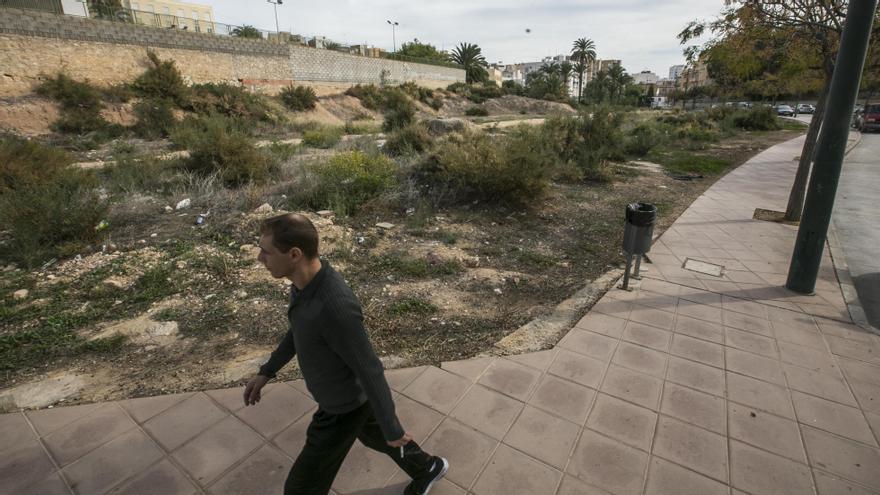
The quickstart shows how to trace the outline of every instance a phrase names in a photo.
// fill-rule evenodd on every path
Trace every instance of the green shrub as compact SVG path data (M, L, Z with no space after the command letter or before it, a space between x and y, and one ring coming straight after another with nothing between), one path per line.
M278 120L272 113L265 100L262 96L250 93L245 88L224 83L206 83L193 86L190 98L190 108L200 115L219 114L234 118L251 123L262 122L274 122Z
M5 232L0 233L0 253L3 257L31 267L50 258L70 255L97 239L101 233L96 227L106 214L107 205L97 192L97 182L92 174L68 166L70 160L63 153L15 138L2 138L0 142L0 168L3 180L0 186L0 224Z
M136 119L134 130L137 135L145 139L156 139L167 137L177 123L173 113L172 104L169 100L161 99L145 99L135 104L133 108Z
M608 160L619 160L625 158L622 151L623 134L621 128L623 121L623 115L606 107L597 107L591 112L583 112L576 117L558 116L548 119L542 127L545 143L562 167L575 166L587 178L603 179L609 176L602 172Z
M237 186L249 182L263 182L275 171L276 166L267 153L255 147L250 138L234 121L221 116L210 116L198 119L185 121L184 125L177 127L171 134L172 140L189 150L191 156L182 163L184 169L204 176L216 174L228 186Z
M340 142L343 134L343 129L339 127L327 126L322 126L317 128L303 132L303 144L310 147L328 149L333 147Z
M410 125L415 119L416 108L404 91L396 88L386 88L384 100L384 110L385 118L383 124L383 130L387 132Z
M351 151L337 154L324 163L319 163L306 167L314 182L310 187L302 188L301 197L307 205L316 209L330 209L342 215L350 214L364 203L381 195L395 185L397 169L393 161L381 154L368 154L358 151Z
M446 89L451 92L461 95L468 95L470 86L463 82L457 82L449 85Z
M652 154L652 160L662 165L670 172L674 174L686 175L690 174L711 175L715 175L720 173L727 169L732 163L728 160L710 156L696 154L683 151L674 151L655 155Z
M152 157L138 157L130 154L115 156L115 163L104 168L101 173L109 190L117 193L130 194L138 192L157 192L162 193L168 190L172 184L172 178L165 172L171 167L173 162L165 161Z
M740 110L732 114L728 117L734 127L751 131L760 131L777 130L782 128L774 108L761 106L752 108L747 110Z
M507 80L502 82L502 90L504 94L523 96L525 92L525 87L521 84L515 81L511 80Z
M502 89L493 83L488 83L484 85L475 85L470 87L467 96L470 100L478 104L486 101L487 99L498 98L504 95Z
M383 148L385 152L392 156L399 156L409 154L419 154L429 149L433 142L431 135L424 126L417 124L411 124L411 125L398 129L389 134Z
M627 154L638 157L644 156L654 148L664 143L666 137L664 131L660 129L658 125L652 122L644 122L639 124L631 130L627 136L624 146L624 150Z
M62 73L58 73L56 77L47 77L36 89L37 94L50 98L57 102L60 108L60 118L51 125L56 132L82 134L93 132L106 132L113 127L102 117L100 113L104 106L101 97L101 91L86 81L77 81Z
M137 96L130 85L126 83L117 84L111 85L101 89L102 96L105 102L110 103L126 103Z
M182 108L190 108L190 99L191 91L184 81L173 60L162 61L155 52L148 50L146 55L151 66L133 82L131 87L138 95L144 97L170 100Z
M383 105L383 101L382 90L373 84L362 85L358 84L346 90L345 94L359 99L364 107L371 110L376 111L380 110Z
M292 111L305 111L314 109L317 102L317 95L313 88L306 86L296 86L290 85L281 90L280 97L285 106Z
M490 114L486 108L479 106L472 106L465 110L465 116L487 116Z
M345 134L352 135L375 134L381 132L381 126L371 122L363 122L359 123L352 121L346 121L346 122L343 128Z
M416 181L428 187L439 201L454 202L474 200L518 204L526 203L543 193L554 163L539 149L534 148L530 139L522 138L532 130L520 128L501 138L495 138L483 133L467 133L460 135L451 135L437 144L431 152L414 170L414 177Z

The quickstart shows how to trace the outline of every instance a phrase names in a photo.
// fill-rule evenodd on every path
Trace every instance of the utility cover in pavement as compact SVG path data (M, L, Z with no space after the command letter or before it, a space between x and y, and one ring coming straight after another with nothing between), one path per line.
M693 259L687 258L683 265L684 269L700 273L717 277L721 277L725 266L710 263Z

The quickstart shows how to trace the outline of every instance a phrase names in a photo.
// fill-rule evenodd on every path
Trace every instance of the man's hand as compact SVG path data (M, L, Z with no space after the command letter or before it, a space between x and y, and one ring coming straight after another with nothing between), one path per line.
M397 440L391 441L386 442L390 447L397 448L402 447L409 443L413 439L409 434L405 433L404 436Z
M245 388L243 396L245 405L254 405L260 401L261 397L261 390L269 380L269 377L259 374L252 377L248 382Z

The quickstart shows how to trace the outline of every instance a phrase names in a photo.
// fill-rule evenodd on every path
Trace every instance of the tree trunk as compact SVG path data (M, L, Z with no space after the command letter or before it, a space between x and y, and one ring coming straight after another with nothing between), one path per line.
M825 105L831 78L827 78L818 100L815 111L812 117L800 158L796 175L790 194L785 216L785 220L795 222L800 221L803 210L806 191L814 154L815 145L819 132L825 109Z

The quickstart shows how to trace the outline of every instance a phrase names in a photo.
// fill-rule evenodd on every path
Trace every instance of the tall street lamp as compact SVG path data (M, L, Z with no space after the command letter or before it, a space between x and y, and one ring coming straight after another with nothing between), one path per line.
M283 0L267 0L267 2L273 4L275 16L276 26L276 34L279 34L280 30L279 31L278 17L277 10L277 6L283 4Z
M396 35L395 30L399 23L395 21L387 20L386 22L392 27L393 45L393 53L396 53Z

